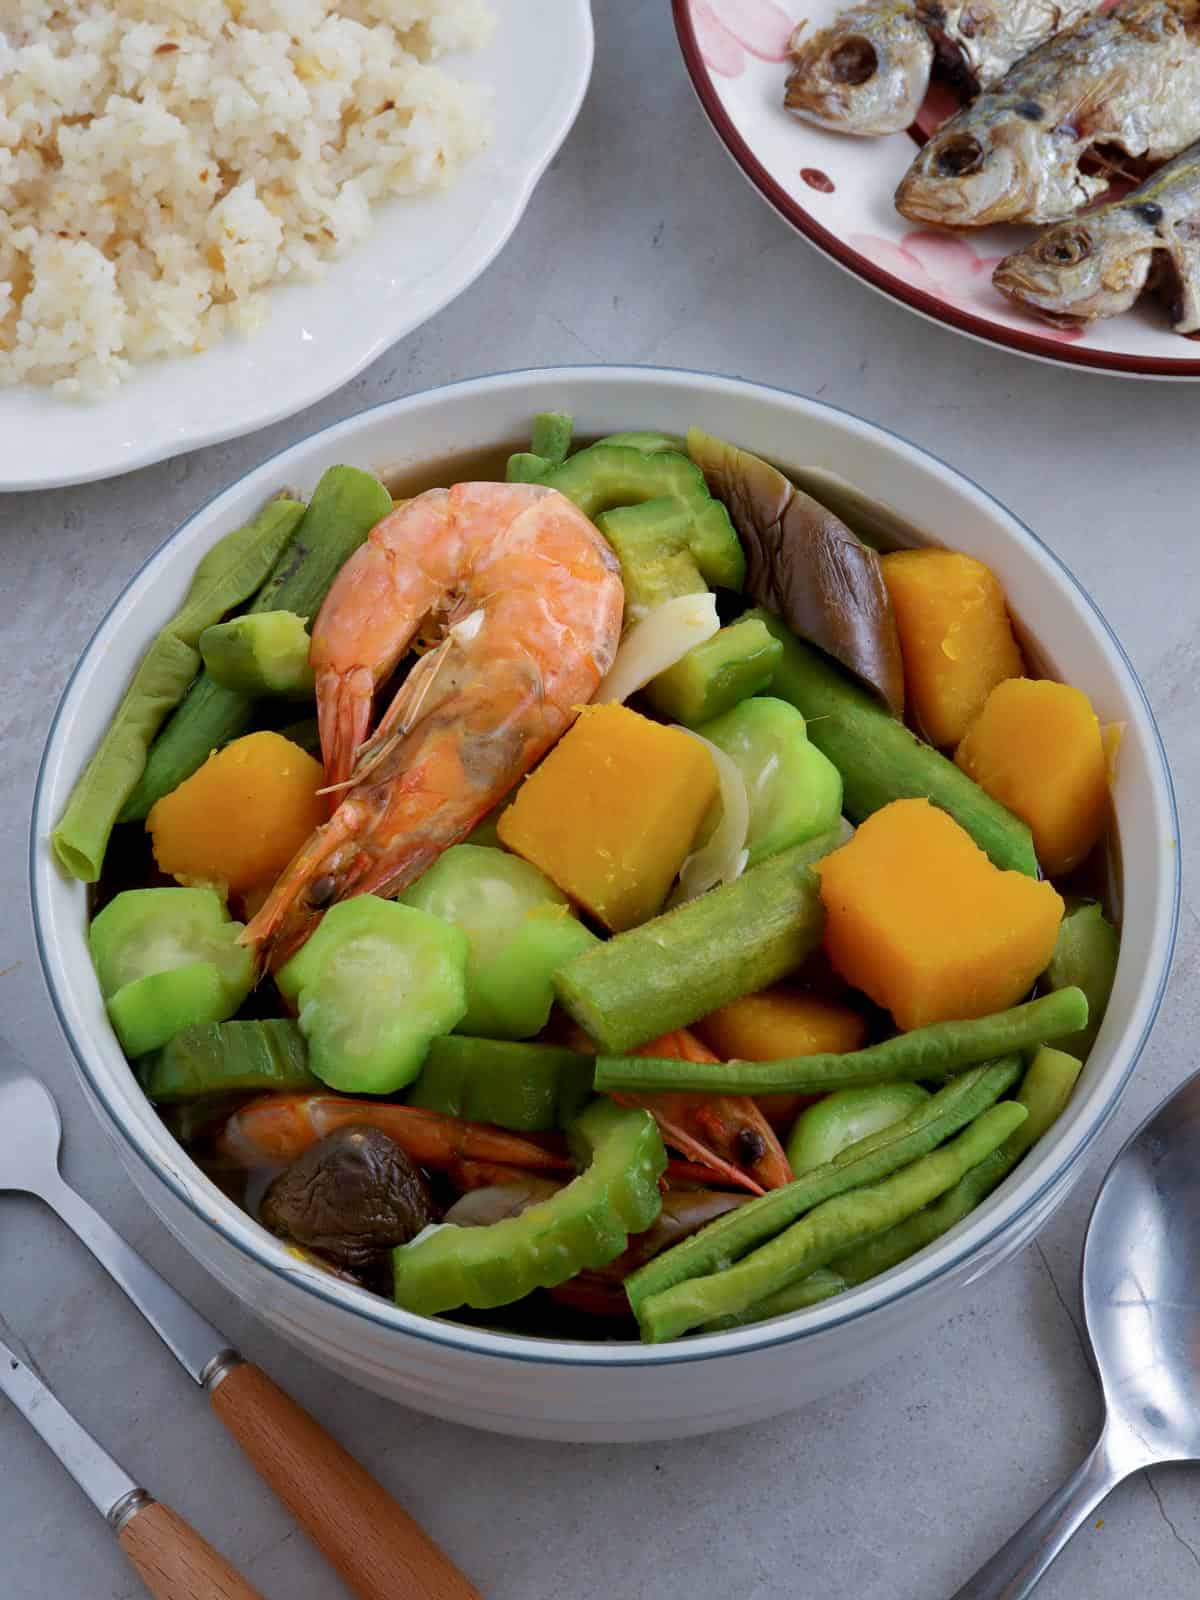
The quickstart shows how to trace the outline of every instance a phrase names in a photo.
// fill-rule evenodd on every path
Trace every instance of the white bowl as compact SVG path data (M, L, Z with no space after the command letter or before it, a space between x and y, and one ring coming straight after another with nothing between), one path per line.
M370 1389L436 1415L500 1432L579 1441L663 1439L740 1424L816 1398L858 1377L962 1305L975 1281L1026 1244L1065 1197L1136 1064L1162 999L1175 934L1179 892L1177 821L1165 754L1143 691L1119 644L1088 597L1047 547L983 490L914 445L827 405L738 380L661 369L583 367L522 372L478 379L382 405L315 435L268 461L199 510L137 572L100 625L66 687L51 727L37 783L31 839L32 898L36 936L49 992L89 1096L138 1189L190 1252L273 1327L325 1364ZM539 408L571 411L583 436L642 426L679 432L696 422L786 465L820 464L844 475L942 542L974 554L994 568L1049 670L1088 691L1102 719L1127 724L1114 791L1125 890L1123 939L1113 1001L1074 1098L1055 1128L988 1201L934 1246L870 1283L817 1307L755 1327L653 1348L620 1342L588 1344L508 1336L417 1317L305 1266L217 1189L175 1142L142 1094L108 1025L86 948L86 890L59 873L47 837L145 645L178 604L200 555L284 485L307 493L330 463L393 469L523 436Z

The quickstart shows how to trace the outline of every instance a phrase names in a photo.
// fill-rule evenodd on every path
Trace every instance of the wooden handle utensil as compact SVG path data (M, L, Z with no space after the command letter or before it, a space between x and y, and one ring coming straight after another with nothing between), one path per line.
M265 1480L361 1600L417 1600L480 1600L479 1593L426 1533L347 1451L258 1367L241 1360L225 1369L209 1386L213 1408Z

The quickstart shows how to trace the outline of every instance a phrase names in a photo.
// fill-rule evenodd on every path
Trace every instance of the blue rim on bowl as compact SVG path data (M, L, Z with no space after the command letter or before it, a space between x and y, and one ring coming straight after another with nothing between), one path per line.
M194 521L219 499L258 474L276 486L287 481L288 459L319 439L330 442L361 427L365 419L387 411L398 417L439 395L465 390L482 395L518 380L534 388L560 382L619 377L634 383L686 386L700 381L730 396L778 395L785 402L846 418L857 430L890 441L941 468L983 503L999 510L1021 540L1056 567L1115 653L1152 736L1153 776L1173 840L1179 837L1178 812L1164 745L1143 687L1119 640L1088 594L1049 547L987 491L939 457L894 432L822 401L809 400L777 387L725 376L677 369L602 365L511 371L457 382L377 405L307 437L265 461L193 512L134 572L101 620L67 681L51 722L36 780L29 844L31 902L36 948L51 1003L86 1087L114 1130L177 1199L228 1244L274 1276L301 1287L336 1308L440 1347L516 1362L622 1368L702 1361L802 1342L809 1335L841 1328L880 1306L905 1300L963 1265L969 1256L983 1256L1002 1234L1014 1230L1082 1158L1108 1122L1147 1042L1165 994L1177 932L1181 890L1179 850L1173 852L1173 869L1164 868L1170 905L1160 942L1158 981L1145 1009L1143 1025L1101 1111L1059 1153L1054 1166L1016 1212L997 1220L983 1237L930 1248L899 1267L835 1299L766 1324L649 1348L631 1342L596 1345L500 1333L416 1316L367 1291L320 1278L287 1256L284 1247L244 1213L226 1218L219 1213L236 1209L177 1145L177 1160L168 1165L152 1148L143 1130L128 1125L112 1102L68 1016L59 993L55 956L46 932L53 922L46 893L58 870L45 843L53 819L45 811L55 737L84 664L139 579L162 560ZM197 1203L196 1190L213 1202L203 1211Z

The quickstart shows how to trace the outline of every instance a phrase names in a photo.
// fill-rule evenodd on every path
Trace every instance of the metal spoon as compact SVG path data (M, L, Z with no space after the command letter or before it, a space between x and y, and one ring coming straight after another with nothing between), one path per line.
M263 1599L220 1554L174 1512L150 1496L99 1446L29 1367L0 1340L0 1388L50 1448L111 1527L125 1553L156 1600L259 1600Z
M1200 1460L1200 1072L1160 1106L1123 1147L1104 1180L1089 1221L1082 1267L1084 1313L1106 1405L1106 1421L1096 1446L1073 1475L956 1594L951 1600L1018 1600L1028 1595L1062 1547L1116 1485L1133 1473L1154 1464Z
M57 1164L62 1129L57 1106L47 1089L29 1074L0 1080L0 1190L25 1192L43 1199L76 1234L135 1305L193 1380L209 1394L213 1408L263 1477L361 1600L394 1600L398 1594L429 1600L479 1600L477 1592L451 1561L380 1485L310 1416L257 1367L249 1363L61 1178Z

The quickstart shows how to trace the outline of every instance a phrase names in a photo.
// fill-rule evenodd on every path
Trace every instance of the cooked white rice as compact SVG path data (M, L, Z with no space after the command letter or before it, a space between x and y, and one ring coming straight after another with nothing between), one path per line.
M482 0L3 0L0 4L0 384L49 383L65 394L94 394L115 388L136 360L203 350L229 330L249 331L262 319L268 287L288 278L311 279L368 234L371 202L445 185L487 139L484 92L429 64L443 53L482 44L492 24Z

